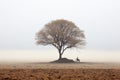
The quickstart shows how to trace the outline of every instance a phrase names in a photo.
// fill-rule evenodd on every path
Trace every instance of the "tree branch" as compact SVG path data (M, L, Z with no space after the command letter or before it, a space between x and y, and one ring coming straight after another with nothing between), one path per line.
M61 54L63 54L66 49L71 48L71 46L67 46L69 47L64 48Z

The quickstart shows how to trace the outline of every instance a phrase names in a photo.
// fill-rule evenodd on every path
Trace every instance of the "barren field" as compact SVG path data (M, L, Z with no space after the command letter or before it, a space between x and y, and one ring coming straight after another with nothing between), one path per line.
M100 63L83 63L67 64L59 64L43 63L30 63L28 64L1 64L0 67L0 80L120 80L120 64Z

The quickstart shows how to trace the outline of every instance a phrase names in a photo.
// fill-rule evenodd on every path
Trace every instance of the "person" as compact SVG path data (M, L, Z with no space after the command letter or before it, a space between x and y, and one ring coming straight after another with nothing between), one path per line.
M76 61L79 62L80 62L80 60L77 56Z

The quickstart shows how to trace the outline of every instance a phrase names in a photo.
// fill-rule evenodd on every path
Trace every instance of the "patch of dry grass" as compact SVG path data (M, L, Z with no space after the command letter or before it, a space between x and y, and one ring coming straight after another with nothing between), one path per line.
M88 63L72 64L56 64L42 63L38 63L36 64L1 64L0 67L0 80L120 80L120 64L108 64Z

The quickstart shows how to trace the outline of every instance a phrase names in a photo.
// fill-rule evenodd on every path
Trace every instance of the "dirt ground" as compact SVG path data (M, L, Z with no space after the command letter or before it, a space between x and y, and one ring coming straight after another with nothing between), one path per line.
M84 64L84 65L83 67L83 64L74 64L76 66L72 66L74 65L72 64L41 64L41 67L39 63L38 65L36 64L32 65L34 64L24 65L23 64L17 65L8 65L4 64L6 65L0 65L0 80L120 80L120 68L118 65L115 69L115 66L109 65L108 64L109 68L106 67L108 66L104 66L104 64ZM98 65L97 67L93 67L96 65ZM64 67L60 67L60 65L62 66ZM87 66L85 67L84 67L85 65ZM56 65L56 69L55 67Z
M116 69L1 69L0 72L0 80L120 80L120 70Z

